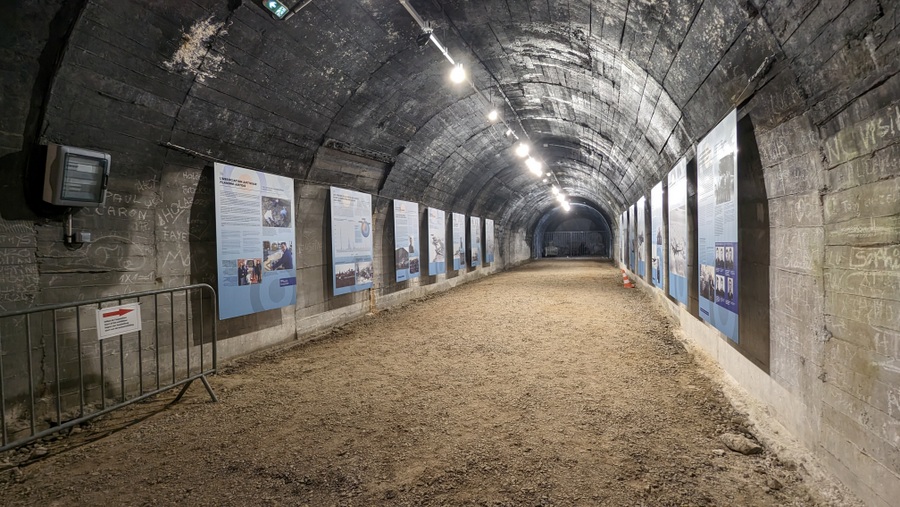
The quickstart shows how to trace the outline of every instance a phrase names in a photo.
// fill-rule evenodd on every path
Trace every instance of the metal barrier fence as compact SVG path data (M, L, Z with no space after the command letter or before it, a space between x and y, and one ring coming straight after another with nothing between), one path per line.
M604 243L602 232L588 231L561 231L557 232L546 232L543 236L543 245L542 257L601 256L608 256L608 246Z
M0 315L0 451L20 446L178 386L183 386L173 403L179 401L193 381L200 379L213 401L217 399L205 376L216 372L217 356L216 334L217 330L216 297L214 289L205 283L182 287L142 292L78 302L33 308ZM99 340L97 310L134 302L140 305L140 330Z

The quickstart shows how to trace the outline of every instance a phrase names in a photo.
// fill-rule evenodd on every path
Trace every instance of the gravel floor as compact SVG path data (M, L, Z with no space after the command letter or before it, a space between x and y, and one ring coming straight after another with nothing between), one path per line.
M669 323L645 292L622 289L620 272L605 262L563 260L536 262L343 327L327 337L284 351L263 354L229 366L211 380L221 403L210 403L202 386L196 384L179 404L166 407L169 395L114 414L69 437L43 444L49 454L13 467L34 447L4 458L8 469L0 473L0 505L586 505L685 505L760 506L817 505L797 467L766 451L748 456L727 449L719 437L728 432L752 438L752 425L729 405L722 394L673 337Z

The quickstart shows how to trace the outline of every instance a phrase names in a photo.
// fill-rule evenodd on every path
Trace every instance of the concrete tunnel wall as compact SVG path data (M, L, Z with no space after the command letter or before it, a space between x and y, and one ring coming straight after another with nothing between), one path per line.
M0 305L6 310L212 279L215 254L209 162L219 160L295 178L298 198L298 306L223 322L220 344L225 356L241 355L368 312L367 295L329 297L325 218L327 186L334 184L375 194L377 295L387 305L484 275L484 268L441 279L394 284L387 203L394 197L497 221L498 270L530 258L533 228L555 204L546 186L523 170L502 127L484 121L484 105L470 89L445 83L446 63L432 47L416 48L417 29L398 2L316 1L289 21L275 22L253 1L117 2L106 0L53 0L41 3L13 1L1 20L0 168L4 195L0 207ZM449 1L412 3L426 19L438 21L441 38L520 135L527 134L568 195L594 203L605 216L615 216L651 189L732 107L752 121L768 196L771 363L768 375L724 350L717 359L772 409L772 414L868 504L886 506L900 494L900 227L900 44L898 3L875 0L788 2L777 0L690 0L601 2ZM47 141L111 152L113 171L106 208L76 213L76 227L94 232L95 242L75 252L63 248L60 217L38 216L25 201L30 147ZM682 308L668 303L690 333L713 348L722 340Z

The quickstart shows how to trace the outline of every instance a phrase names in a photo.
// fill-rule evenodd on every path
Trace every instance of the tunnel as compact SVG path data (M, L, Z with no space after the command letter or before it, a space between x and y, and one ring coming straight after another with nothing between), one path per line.
M612 243L612 233L609 221L596 207L586 203L570 202L568 211L560 206L546 213L536 224L532 249L536 258L561 256L570 257L592 256L609 257Z
M516 317L502 307L460 315L445 325L482 323L511 337L524 330L507 323L540 315L519 344L482 342L469 353L495 362L552 337L563 350L587 336L610 336L584 303L621 299L607 311L631 311L649 337L662 326L682 343L633 341L664 360L683 353L721 374L771 428L808 456L809 469L833 480L848 505L894 506L900 485L900 3L889 0L378 0L193 0L189 1L7 0L0 18L0 170L3 176L0 216L0 407L2 414L0 469L9 484L39 474L45 445L115 408L179 391L198 415L218 409L190 401L201 381L210 397L242 388L226 374L286 348L311 355L360 326L464 293L477 300L508 277L519 276L531 295L490 297L540 303ZM553 474L515 494L425 497L393 487L369 504L496 502L550 504ZM301 486L361 483L363 474L332 467L306 479L235 460L230 470ZM547 363L573 361L587 384L628 385L629 369L608 378L577 358L555 359L548 348ZM609 489L635 483L652 460L632 456L633 473L612 473ZM429 488L455 474L447 469L408 471ZM650 501L662 485L642 482L630 502ZM553 380L541 375L522 378L532 392L548 392ZM555 504L616 504L615 497L577 500L574 492ZM634 414L656 417L638 408L619 411L618 429ZM781 482L763 483L768 500L777 503ZM451 352L467 339L463 334L441 346ZM299 358L292 375L316 369ZM516 447L541 450L541 443L522 441ZM80 497L82 502L105 503L112 499ZM398 348L427 347L422 339ZM412 322L423 333L440 331Z

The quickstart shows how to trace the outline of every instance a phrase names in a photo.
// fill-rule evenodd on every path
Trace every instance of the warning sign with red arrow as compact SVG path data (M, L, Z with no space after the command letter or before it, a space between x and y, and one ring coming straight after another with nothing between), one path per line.
M139 302L112 307L98 309L96 313L98 336L100 340L142 330L141 329L141 315Z

